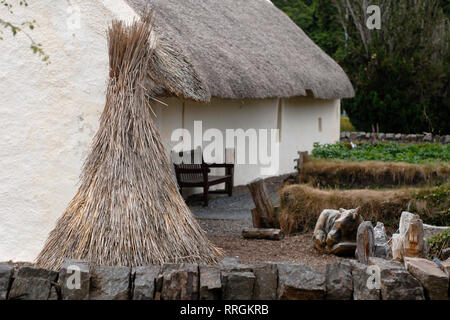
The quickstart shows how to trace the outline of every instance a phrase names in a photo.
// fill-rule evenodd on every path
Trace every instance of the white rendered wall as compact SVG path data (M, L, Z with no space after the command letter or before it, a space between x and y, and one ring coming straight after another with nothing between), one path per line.
M193 137L194 120L202 120L203 134L207 129L214 128L221 130L225 138L225 129L269 129L277 129L281 122L281 134L279 161L279 171L275 174L284 174L294 172L294 159L298 158L298 151L311 151L315 142L324 143L333 143L339 140L340 122L340 100L321 100L310 98L296 98L282 99L281 116L280 122L278 117L279 99L249 100L228 100L213 98L210 104L200 104L188 101L184 102L184 121L183 117L183 101L173 98L164 100L169 106L154 105L163 141L168 151L178 143L170 140L173 130L180 128L188 129ZM265 165L237 165L235 169L235 185L243 185L258 177L261 177L261 168ZM319 118L321 118L323 130L319 131ZM204 142L204 146L210 142Z
M71 0L71 11L67 1L35 0L30 2L30 7L23 10L18 8L13 11L24 20L37 20L38 28L30 34L39 42L50 56L51 64L47 65L31 52L27 38L19 34L15 39L3 33L4 40L0 42L0 261L32 261L40 251L49 233L77 191L79 175L93 137L98 127L99 116L104 106L108 67L106 28L113 18L130 21L137 16L122 0ZM289 99L283 103L280 174L293 171L293 162L298 150L311 150L314 141L333 142L339 138L339 101L318 101L310 99ZM213 99L211 104L198 104L185 101L184 120L186 129L192 128L194 120L203 120L204 129L213 128L224 130L228 128L278 128L278 99L236 101ZM176 99L167 99L168 107L155 106L163 140L168 149L175 144L169 141L173 129L181 128L183 123L183 103ZM260 166L237 166L235 176L236 185L245 184L260 174ZM320 115L323 119L323 133L318 133L317 122ZM75 20L78 8L80 12L79 29ZM10 15L0 11L2 18L15 19Z
M283 99L282 104L281 144L280 149L280 174L293 172L295 166L294 159L298 159L298 151L312 151L314 143L318 142L322 144L329 143L334 143L340 140L340 100L321 100L303 97L296 97L298 98ZM319 118L321 118L322 126L322 130L319 132Z
M131 22L136 14L121 0L73 0L69 1L33 0L26 9L14 8L15 16L8 14L5 9L0 9L1 17L12 21L36 20L38 26L31 34L37 42L42 43L44 50L50 57L50 65L41 62L37 56L31 53L29 40L21 33L15 39L6 32L1 35L6 39L0 42L0 261L32 261L40 251L48 235L76 192L81 167L98 126L99 116L104 107L106 84L108 72L108 55L106 37L107 26L114 17ZM77 10L81 13L77 20Z

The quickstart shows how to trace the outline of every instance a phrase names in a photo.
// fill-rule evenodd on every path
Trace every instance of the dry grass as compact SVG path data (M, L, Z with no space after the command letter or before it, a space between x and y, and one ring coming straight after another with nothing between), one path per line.
M109 31L110 78L105 108L101 117L100 127L94 139L91 151L83 167L80 188L52 232L37 260L37 265L44 268L58 270L64 258L83 259L94 265L114 265L133 266L174 262L190 262L215 263L221 252L211 244L180 195L167 157L154 121L146 90L143 85L154 48L150 17L130 26L115 21Z
M299 175L299 179L300 183L306 183L311 185L320 187L343 188L362 188L375 186L381 187L417 186L424 185L434 185L450 181L450 165L423 165L403 163L383 162L371 161L365 162L313 159L305 163Z
M422 189L405 188L387 191L365 190L324 190L316 189L306 185L291 185L283 188L280 192L281 208L280 217L279 217L281 228L285 233L290 234L302 231L309 231L313 229L320 214L324 209L336 209L343 208L348 209L361 207L361 214L365 220L374 222L379 221L384 223L388 226L397 226L402 211L412 211L421 215L424 220L433 215L433 208L424 200L418 200L415 195Z

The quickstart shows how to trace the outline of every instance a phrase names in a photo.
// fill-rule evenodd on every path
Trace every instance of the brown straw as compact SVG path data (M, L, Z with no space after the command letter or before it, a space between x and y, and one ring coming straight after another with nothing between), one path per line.
M151 17L128 26L121 22L113 22L108 34L110 65L110 74L105 107L101 117L99 130L94 138L91 151L83 167L81 178L81 186L49 237L37 260L37 267L58 270L65 258L82 259L94 265L107 265L136 266L174 262L210 264L216 262L222 252L210 243L180 195L155 122L144 83L155 48L153 40Z

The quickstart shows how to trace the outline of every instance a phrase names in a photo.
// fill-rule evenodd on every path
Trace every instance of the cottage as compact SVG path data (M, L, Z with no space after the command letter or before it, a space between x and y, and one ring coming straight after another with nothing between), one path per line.
M40 250L48 234L76 191L80 172L99 122L99 116L105 105L105 96L108 74L108 55L106 29L114 18L130 22L139 17L147 7L154 11L154 35L177 52L180 67L175 70L154 70L149 66L148 89L168 106L152 101L156 118L167 153L180 141L171 141L174 129L186 129L193 134L195 121L201 121L203 131L216 128L225 135L226 129L243 129L237 132L241 138L253 129L278 130L279 158L276 174L291 173L298 150L311 150L314 142L329 143L339 140L340 100L355 95L352 86L343 70L315 44L288 17L266 0L181 0L177 1L155 0L86 0L60 1L42 0L34 2L27 8L15 10L15 16L38 22L38 29L32 34L50 56L50 64L41 63L30 51L24 34L14 38L5 35L0 52L0 123L0 155L2 162L0 169L0 230L0 260L33 260ZM235 185L244 184L259 176L267 164L258 160L257 164L236 164Z

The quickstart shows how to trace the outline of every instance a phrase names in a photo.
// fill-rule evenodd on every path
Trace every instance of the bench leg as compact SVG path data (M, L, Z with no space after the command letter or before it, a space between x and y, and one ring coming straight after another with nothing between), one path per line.
M226 183L226 190L228 194L229 197L233 196L232 195L233 184L232 181L230 181Z
M209 186L206 186L202 189L204 189L203 194L204 206L206 207L208 206L209 198L208 200L209 190Z

